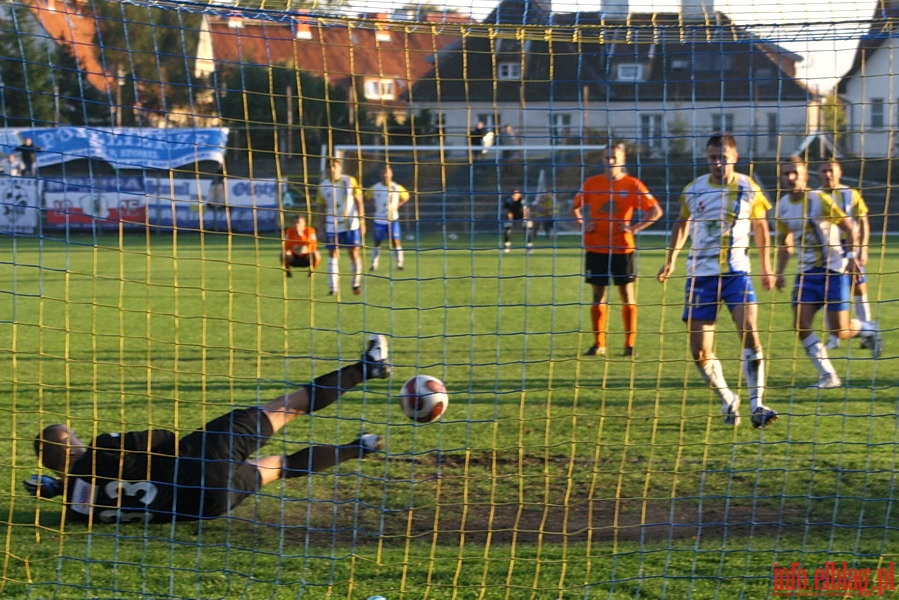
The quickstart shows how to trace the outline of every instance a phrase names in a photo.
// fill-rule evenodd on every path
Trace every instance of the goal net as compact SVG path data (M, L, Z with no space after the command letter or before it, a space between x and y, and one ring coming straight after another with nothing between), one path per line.
M440 4L28 0L3 4L0 71L0 406L7 424L0 442L4 544L0 596L12 598L742 598L895 596L897 431L896 254L891 200L896 131L894 2L715 2L569 4L519 0ZM696 180L716 207L718 157L706 145L712 133L732 134L736 147L724 160L756 185L756 225L767 199L771 265L784 285L769 290L755 239L749 240L758 337L742 336L725 302L707 314L715 327L684 326L690 239L669 273L663 266ZM791 155L808 163L808 189L820 189L851 215L826 207L826 222L859 239L854 250L866 273L848 291L797 322L792 290L806 241L787 247L789 218L775 221L777 207L810 196L789 196ZM425 424L407 419L399 402L404 381L427 374L444 381L450 402L441 418ZM608 203L581 210L575 201L587 181L607 169L642 181L636 197L607 179L593 181L595 196L636 205L629 217ZM375 188L385 164L410 195L391 225L377 222ZM697 221L724 244L742 232L733 204ZM630 258L586 251L600 235L631 243ZM740 427L722 413L723 381L742 401ZM753 428L762 365L763 403L779 417ZM60 431L78 435L66 458ZM340 184L327 160L342 156Z

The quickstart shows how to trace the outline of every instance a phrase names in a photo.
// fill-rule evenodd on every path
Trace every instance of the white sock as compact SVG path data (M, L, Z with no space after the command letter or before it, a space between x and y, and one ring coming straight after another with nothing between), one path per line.
M372 269L377 269L379 264L379 260L380 248L376 247L372 249L371 261L371 265Z
M763 405L762 401L764 395L766 378L764 360L763 354L761 349L743 349L742 358L742 366L744 375L746 379L750 397L750 408L752 412L758 407Z
M836 372L830 360L826 349L816 334L812 333L808 337L801 341L807 355L821 376L835 374Z
M353 281L352 286L355 288L361 286L362 268L362 261L361 257L356 260L352 261L352 267Z
M696 365L705 382L712 388L722 401L728 403L732 402L734 393L729 389L723 374L723 370L720 361L714 356L707 360L705 364L701 366L697 361Z
M328 263L328 275L330 287L331 290L339 290L339 257L330 257Z
M862 294L853 297L855 312L858 319L863 322L868 322L872 320L872 315L869 300L867 294Z
M395 250L396 254L396 258L397 266L401 269L404 265L404 253L402 248Z

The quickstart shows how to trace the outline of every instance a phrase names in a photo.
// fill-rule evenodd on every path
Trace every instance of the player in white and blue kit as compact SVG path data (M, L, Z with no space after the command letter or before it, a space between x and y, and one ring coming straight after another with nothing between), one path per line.
M683 317L688 329L692 357L702 377L722 401L722 414L727 425L740 425L740 397L728 387L720 361L714 354L715 325L720 303L726 303L742 343L742 368L749 388L752 425L759 429L777 420L777 413L763 404L765 388L765 364L757 323L757 304L750 273L749 245L751 236L759 252L762 283L765 289L773 289L774 279L769 252L770 234L765 214L772 207L759 187L750 177L735 171L738 153L735 139L729 135L715 134L708 139L706 151L709 173L694 180L683 191L680 198L681 211L673 227L665 263L658 273L659 281L664 282L673 274L677 257L689 237L693 241L687 259L686 301Z
M867 264L870 233L868 214L869 210L859 191L841 184L842 170L840 163L835 159L829 159L819 164L818 173L820 183L819 192L828 196L855 222L858 232L859 244L857 249L848 248L847 240L843 239L844 249L857 251L856 260L860 271L852 277L850 299L854 307L856 319L864 323L873 323L873 317L867 293L867 279L865 273L865 265ZM862 338L861 347L869 349L879 358L881 346L874 347L871 343L880 341L879 335L876 339ZM840 340L838 336L831 335L827 345L827 349L838 348Z
M410 198L410 194L405 187L393 180L393 171L389 165L385 165L381 172L381 180L370 188L369 196L374 206L373 221L374 219L373 236L374 245L372 252L370 270L374 271L378 270L381 244L386 240L390 249L395 255L397 268L401 271L404 267L404 254L402 246L402 235L399 218L399 210Z
M325 241L329 254L327 269L330 287L328 294L339 297L339 254L341 246L347 248L352 268L352 292L357 295L361 293L362 262L361 248L365 234L365 216L362 190L355 178L343 173L342 158L337 155L328 160L329 176L322 181L318 188L318 200L324 205Z
M805 161L795 155L781 165L781 182L787 192L779 199L775 212L778 235L776 278L776 289L783 289L785 285L783 273L792 254L796 253L799 266L793 289L794 322L800 342L819 374L816 388L827 389L843 385L829 358L827 350L815 331L815 317L823 306L826 311L826 321L831 334L841 339L857 337L873 342L878 332L869 324L849 317L850 277L858 273L857 250L859 243L858 229L855 223L829 195L807 189L808 171Z

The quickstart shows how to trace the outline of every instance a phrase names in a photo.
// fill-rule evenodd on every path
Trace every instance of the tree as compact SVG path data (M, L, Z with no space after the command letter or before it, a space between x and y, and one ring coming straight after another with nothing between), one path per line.
M845 108L839 98L837 91L834 89L827 94L822 103L821 108L821 118L820 122L821 132L829 137L833 140L834 148L839 148L841 140L847 129L848 119Z
M115 79L117 86L115 102L120 104L119 118L123 124L133 124L135 120L134 107L138 106L147 111L166 113L177 107L191 106L193 92L189 69L196 55L197 35L202 16L194 12L115 2L97 2L91 4L98 27L96 37L102 62L108 74Z
M287 65L244 65L218 74L222 84L219 106L220 116L231 125L244 125L253 148L274 148L273 136L276 128L291 122L298 128L308 147L314 148L323 143L331 145L352 142L359 123L350 118L352 109L346 89L329 85L322 78L299 71Z
M0 99L0 110L3 116L2 126L30 127L54 122L54 104L53 89L46 89L49 76L49 66L46 59L46 47L42 42L40 37L30 32L28 28L34 21L27 9L20 5L11 5L5 8L0 19Z
M86 75L79 65L69 46L59 45L50 55L50 77L55 93L56 111L56 122L75 125L110 125L112 113L107 94L98 90L87 81Z

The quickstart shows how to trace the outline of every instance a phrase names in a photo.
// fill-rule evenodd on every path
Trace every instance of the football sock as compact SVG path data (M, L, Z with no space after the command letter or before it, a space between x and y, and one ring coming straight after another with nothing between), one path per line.
M378 247L374 247L371 252L371 269L377 269L379 264L379 260L380 248Z
M727 402L731 402L733 393L729 388L723 374L723 370L720 362L714 355L706 360L704 364L696 363L698 369L705 382L712 388L722 401Z
M318 445L308 447L286 456L284 462L284 476L288 478L303 477L311 473L324 471L343 461L361 456L361 451L358 445L344 446Z
M828 375L836 372L830 360L826 349L816 334L814 332L801 341L807 355L819 373L819 375Z
M361 280L363 268L362 260L361 257L352 262L352 272L353 278L352 287L356 288L361 286Z
M355 387L364 380L364 371L360 362L317 377L310 383L303 387L307 390L308 402L307 407L298 407L302 412L311 413L335 403L344 392Z
M330 287L331 290L335 290L339 289L339 257L330 257L328 261L328 275Z
M761 349L743 349L742 358L742 366L749 390L750 398L750 407L752 411L762 404L765 388L765 371L763 354Z
M872 320L872 314L867 293L853 296L855 312L858 319L862 322L868 322Z
M400 248L395 250L396 254L396 263L399 268L403 268L404 264L404 253L403 249Z
M637 318L637 306L634 304L624 304L622 307L622 316L625 334L625 347L632 347L635 345Z
M591 305L591 317L593 328L595 344L598 347L605 347L605 331L607 319L607 305L603 303Z

